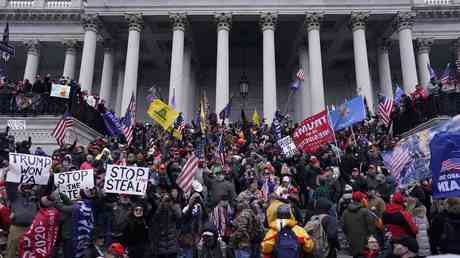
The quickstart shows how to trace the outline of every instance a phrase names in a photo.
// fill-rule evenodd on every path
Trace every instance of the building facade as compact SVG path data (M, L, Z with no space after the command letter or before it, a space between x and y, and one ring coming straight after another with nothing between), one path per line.
M291 113L296 121L323 109L328 105L336 105L357 94L365 96L372 111L377 104L377 94L391 95L396 81L409 93L419 83L425 86L429 80L428 63L440 72L448 62L453 63L460 57L458 46L460 35L460 0L284 0L231 0L154 0L0 0L0 23L10 22L10 43L16 47L16 56L8 62L9 78L35 80L37 74L63 75L78 80L84 90L99 95L119 114L126 110L132 94L137 95L137 112L139 120L145 120L148 103L146 97L153 91L164 100L175 104L188 121L194 117L201 96L206 96L212 110L218 112L232 99L232 118L238 118L240 107L249 112L256 110L270 121L277 109ZM291 92L289 86L299 68L304 70L305 78L297 92ZM247 82L247 91L240 89L241 81Z

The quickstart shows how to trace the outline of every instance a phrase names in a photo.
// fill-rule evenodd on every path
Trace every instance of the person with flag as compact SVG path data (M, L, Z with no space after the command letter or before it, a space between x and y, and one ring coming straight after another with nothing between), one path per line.
M410 94L411 99L414 105L414 106L416 113L418 123L419 123L426 120L427 108L426 110L427 105L428 93L426 89L420 84L417 84L416 87L415 91Z

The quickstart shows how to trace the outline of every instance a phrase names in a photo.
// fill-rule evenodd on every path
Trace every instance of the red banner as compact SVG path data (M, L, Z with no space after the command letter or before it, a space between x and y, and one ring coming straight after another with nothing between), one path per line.
M319 113L308 118L304 120L294 132L293 137L294 142L299 150L302 150L303 152L310 153L316 151L320 146L320 145L328 143L334 140L334 133L329 123L326 110Z
M33 221L30 227L24 234L20 239L19 248L19 258L50 258L53 253L52 251L56 241L58 232L59 224L59 211L54 208L41 208L38 212Z

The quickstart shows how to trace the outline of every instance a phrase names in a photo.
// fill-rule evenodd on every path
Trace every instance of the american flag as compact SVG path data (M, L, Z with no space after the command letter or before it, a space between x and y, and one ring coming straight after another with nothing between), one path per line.
M136 105L134 93L133 92L131 99L124 117L123 117L121 122L122 124L123 134L124 134L128 144L129 145L131 144L134 138L135 115L136 109Z
M174 129L176 129L176 131L182 135L182 133L184 129L186 124L183 118L182 113L179 113L178 117L177 117L175 122L174 125Z
M389 162L389 168L391 172L391 174L395 177L398 182L399 180L402 172L406 164L411 160L411 156L409 151L405 148L401 147L397 147L393 152L391 155Z
M452 64L448 63L440 79L440 80L442 84L446 84L450 83L451 79L451 65Z
M64 143L65 135L67 129L73 126L74 121L73 119L68 112L66 112L63 117L58 123L52 133L52 136L55 137L58 144L61 145Z
M437 76L435 71L431 65L432 64L427 63L427 67L430 75L430 79L437 79Z
M195 155L196 154L192 154L192 155L184 165L180 174L176 180L176 184L185 192L183 193L189 193L192 183L193 179L196 174L198 170L198 166L199 160Z
M301 81L304 81L305 79L305 75L303 69L299 69L296 74L296 78Z
M441 168L441 172L449 171L454 170L460 170L460 158L450 158L452 159L448 159L442 162Z
M391 114L393 110L394 103L393 99L388 98L384 96L381 96L381 100L378 106L378 112L384 123L387 128L391 122Z
M219 159L222 165L226 164L225 163L225 152L224 135L224 129L223 127L222 132L219 138L218 149L218 153Z

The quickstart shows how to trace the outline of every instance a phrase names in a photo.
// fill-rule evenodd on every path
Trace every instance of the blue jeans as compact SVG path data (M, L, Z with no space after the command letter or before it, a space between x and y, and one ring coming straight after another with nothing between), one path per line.
M235 249L235 258L250 258L251 256L251 251L246 249Z

